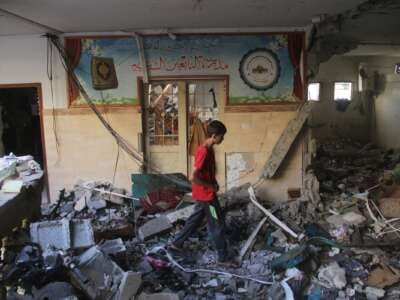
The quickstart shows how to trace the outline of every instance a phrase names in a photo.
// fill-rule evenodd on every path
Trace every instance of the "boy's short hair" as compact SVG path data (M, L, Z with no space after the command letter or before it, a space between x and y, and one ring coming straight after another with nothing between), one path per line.
M207 127L207 133L208 137L210 137L214 134L215 135L225 135L227 131L227 130L224 124L221 122L217 120L214 120L210 122Z

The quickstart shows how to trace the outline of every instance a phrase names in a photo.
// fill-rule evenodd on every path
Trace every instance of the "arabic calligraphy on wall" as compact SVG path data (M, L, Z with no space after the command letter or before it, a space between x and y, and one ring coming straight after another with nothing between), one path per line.
M180 72L186 71L190 71L211 70L209 71L225 70L230 67L224 62L223 58L215 58L200 56L182 56L176 59L171 59L164 57L159 57L159 59L147 62L147 70L152 71ZM134 72L142 72L142 67L140 63L131 65Z
M295 71L288 48L288 34L219 34L211 35L179 35L175 41L166 36L145 36L143 40L148 72L150 76L168 76L229 75L229 104L270 103L275 101L284 102L293 101L293 91ZM98 104L124 104L133 105L138 103L137 77L142 75L142 66L140 62L136 41L131 37L105 37L91 38L84 37L75 39L80 39L80 48L79 57L74 57L77 62L74 71L93 101ZM90 73L90 61L93 56L113 58L118 79L118 88L100 91L92 89ZM272 64L263 57L260 57L259 52L266 56L269 52L271 57L275 57L280 71L273 85L261 85L251 84L251 80L258 80L265 74L272 74L269 69ZM240 65L246 55L254 49L266 49L266 53L259 50L252 58L248 70L254 70L259 71L246 77L239 73L246 68ZM72 99L72 104L82 105L84 101L78 92L76 99Z

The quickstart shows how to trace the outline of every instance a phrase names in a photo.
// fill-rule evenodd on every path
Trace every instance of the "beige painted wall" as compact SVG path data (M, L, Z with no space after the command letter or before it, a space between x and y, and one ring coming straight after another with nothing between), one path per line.
M374 101L375 107L375 118L373 122L372 134L375 141L381 146L385 148L400 148L400 139L398 131L400 127L400 75L394 74L394 70L395 64L400 62L399 57L379 56L381 57L372 57L368 59L367 64L369 73L372 81L374 72L378 72L383 79L383 91L382 89ZM377 87L373 82L369 82L371 87Z
M221 165L225 158L225 154L235 152L253 153L254 164L252 166L253 171L245 172L240 178L239 183L251 182L253 183L257 181L267 160L271 153L274 146L286 127L288 123L296 114L295 112L255 112L251 113L229 113L221 114L221 119L226 125L228 129L228 133L223 144L217 148L216 154L219 162L219 171L222 167ZM302 184L301 172L302 166L302 157L301 144L297 143L295 149L289 153L287 159L282 165L277 178L265 180L260 187L260 195L263 199L274 201L287 200L287 189L290 187L301 188ZM218 180L221 181L221 177L227 175L219 173Z
M354 57L340 56L334 56L328 61L320 65L319 72L316 78L309 82L321 82L320 101L313 103L312 115L313 135L319 140L330 139L334 139L338 137L347 137L363 141L369 141L369 120L370 116L368 113L369 108L368 103L362 94L358 93L358 70L360 59ZM346 112L341 112L336 109L336 105L334 99L334 85L335 81L351 81L353 89L351 104L347 108ZM361 105L364 109L364 113L360 112Z
M113 138L106 130L94 114L88 111L86 114L76 114L56 115L56 129L59 143L57 152L56 141L53 128L53 115L46 114L44 123L45 127L47 160L49 176L49 183L52 200L56 199L59 190L63 188L71 188L74 183L79 179L90 180L107 180L113 182L114 172L118 151L118 147ZM127 111L111 112L105 114L106 118L114 128L118 132L124 137L137 149L137 134L141 129L140 118L140 114L133 109L127 109ZM130 190L130 174L139 170L138 166L121 148L117 170L114 181L116 186L124 187Z
M53 55L54 70L52 88L46 72L46 39L38 36L16 38L0 37L0 46L1 61L0 68L0 84L7 83L22 83L39 82L42 86L43 96L45 145L47 157L47 170L52 202L57 199L59 190L63 188L70 188L78 179L93 180L112 180L117 153L117 146L113 139L90 110L82 114L79 109L68 108L66 77L56 54ZM219 119L226 123L229 132L224 143L216 151L218 163L218 179L223 183L225 176L225 153L240 152L247 152L254 153L254 170L242 178L239 182L252 182L256 181L277 140L291 119L295 116L295 112L263 112L241 113L224 113L224 101L219 98L219 106L220 110ZM292 151L281 170L281 176L274 180L269 180L264 183L260 195L270 200L283 200L287 198L286 191L288 187L301 187L301 143L297 143L296 149ZM122 109L109 109L105 116L116 130L133 145L137 148L137 133L141 131L141 125L140 114L133 108ZM130 174L138 171L138 166L125 154L121 152L114 185L130 189ZM56 134L59 142L57 153ZM53 109L57 112L53 116Z

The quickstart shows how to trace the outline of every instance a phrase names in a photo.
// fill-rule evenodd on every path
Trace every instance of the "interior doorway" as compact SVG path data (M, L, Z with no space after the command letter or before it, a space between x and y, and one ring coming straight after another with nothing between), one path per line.
M32 155L37 162L44 168L45 158L40 116L41 98L41 89L40 84L17 84L13 85L0 85L0 156L9 155L11 152L18 156L25 155Z
M207 124L210 120L218 119L219 107L226 99L227 76L210 77L185 77L171 78L165 77L151 78L148 84L142 84L143 93L142 102L142 120L143 136L142 140L144 156L151 169L147 168L146 172L174 173L178 172L188 176L192 167L195 150L205 134Z

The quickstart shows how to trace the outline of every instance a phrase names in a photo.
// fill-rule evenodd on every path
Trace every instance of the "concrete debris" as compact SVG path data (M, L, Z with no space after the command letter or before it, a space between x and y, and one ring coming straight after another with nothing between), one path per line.
M94 235L90 220L88 219L73 219L70 223L71 243L72 241L71 248L87 248L92 246L95 244L94 239Z
M71 297L75 297L77 296L77 292L76 291L72 285L66 282L51 282L40 289L34 292L34 299L72 299Z
M340 227L344 225L350 225L359 226L366 222L367 218L362 215L354 212L349 212L343 215L333 215L327 218L326 221L336 227Z
M220 284L217 279L213 279L209 281L202 286L204 287L218 287Z
M363 224L367 220L363 215L353 212L349 212L345 214L342 217L345 223L349 225L359 226Z
M71 248L71 236L70 231L69 220L65 219L54 221L49 221L34 223L30 224L30 233L32 242L39 244L44 252L50 248L54 248L64 250Z
M67 250L71 248L87 248L94 245L94 235L90 220L86 219L75 219L70 221L65 218L60 220L32 223L30 227L30 234L33 242L39 244L44 252L55 250Z
M283 243L287 242L287 238L285 234L284 234L282 230L279 229L271 233L271 237L272 236L277 239L279 243L283 244Z
M94 246L79 256L77 264L71 270L71 275L76 282L90 299L109 299L113 297L118 300L126 300L134 297L141 285L141 273L124 272L120 267L104 254L95 246Z
M218 264L218 256L211 242L211 234L206 226L200 227L185 243L180 251L168 246L193 210L192 201L186 191L161 190L148 176L139 176L146 184L135 183L136 192L143 192L148 198L142 195L139 202L122 190L104 181L79 181L71 191L62 190L58 202L43 208L41 220L30 225L30 235L24 226L3 241L1 246L0 284L7 287L4 298L12 299L24 288L26 297L34 298L40 292L48 291L48 295L59 287L58 281L73 287L68 299L234 299L338 299L342 300L363 299L399 299L400 268L398 248L400 224L396 210L397 201L400 197L400 188L396 182L394 169L400 162L400 151L383 151L370 144L364 145L348 140L321 143L310 160L301 191L293 191L291 201L283 203L271 203L255 196L256 192L252 186L244 185L220 195L221 205L226 213L226 231L229 253L236 260L242 257L239 267Z
M86 203L87 207L91 210L93 211L97 211L98 210L106 207L106 201L103 199L92 199L92 198L86 201Z
M266 221L267 219L265 216L265 218L260 221L260 222L254 230L252 234L251 234L246 242L240 251L239 257L239 261L242 261L243 258L246 254L249 249L251 249L252 245L254 245L255 239L258 233Z
M106 254L109 255L117 255L121 253L123 253L127 251L126 247L121 238L117 238L119 239L107 240L103 242L103 243L99 245L101 251Z
M325 282L331 286L329 287L334 287L340 290L341 289L345 287L347 283L346 278L346 274L344 269L339 267L339 265L335 262L323 268L319 271L318 278L324 282Z
M142 274L140 273L128 271L124 273L116 295L114 300L128 300L133 299L136 295L141 286L142 282L142 277L141 279Z
M86 204L86 200L84 196L83 195L80 199L75 202L74 209L79 212L86 208L87 207Z
M169 293L157 293L153 294L143 294L139 295L138 300L179 300L179 296L177 294Z
M179 220L186 220L194 211L195 205L191 205L184 208L166 214L166 216L170 223L172 224Z
M270 211L266 209L260 204L257 201L253 187L249 187L248 191L250 196L250 200L261 210L262 210L267 217L268 217L276 224L292 236L292 237L297 238L298 238L298 235L294 232L285 224L273 215Z
M375 300L380 299L384 297L386 292L385 291L384 289L374 288L369 286L365 288L365 293L367 297L367 300Z
M158 234L162 233L171 229L172 225L168 218L166 216L162 216L160 217L159 217L149 221L140 227L138 231L138 236L141 240L145 240L150 238Z

